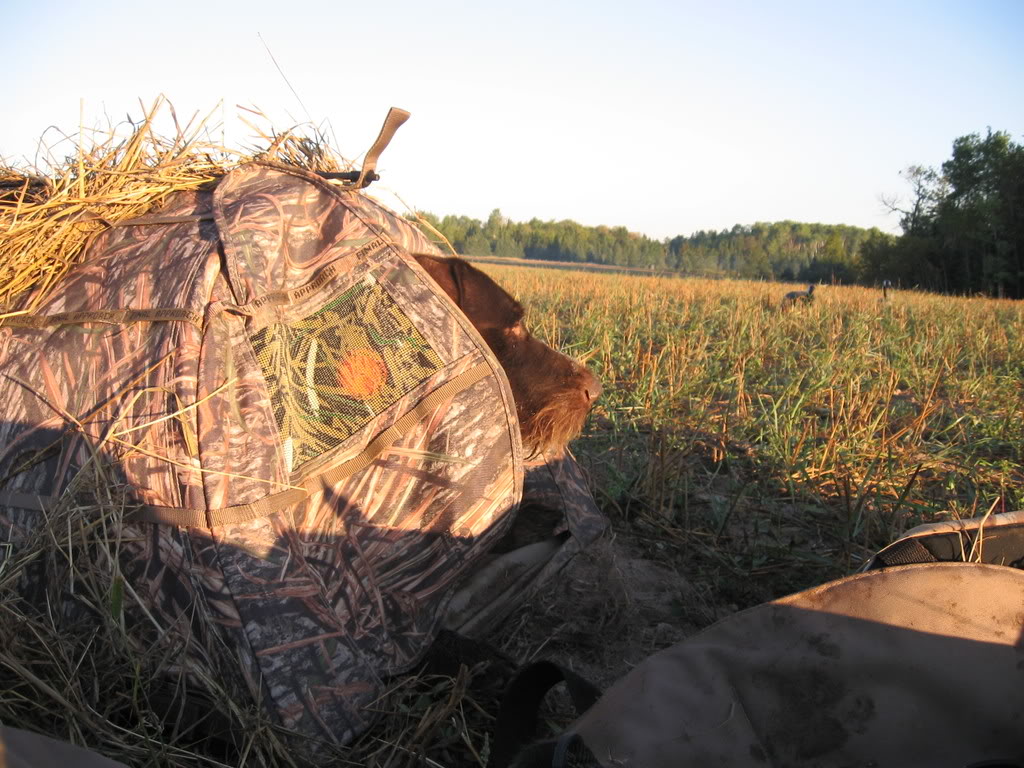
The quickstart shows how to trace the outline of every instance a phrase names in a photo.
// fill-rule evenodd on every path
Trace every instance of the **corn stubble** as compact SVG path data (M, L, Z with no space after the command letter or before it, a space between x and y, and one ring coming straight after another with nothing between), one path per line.
M609 511L673 553L675 564L703 581L718 600L747 605L852 572L876 550L914 525L1024 507L1024 305L1018 302L900 292L883 302L880 291L859 287L821 286L814 303L782 309L781 298L792 287L774 283L613 275L488 265L484 267L529 307L528 321L537 334L590 361L605 390L575 451L590 470L595 492Z

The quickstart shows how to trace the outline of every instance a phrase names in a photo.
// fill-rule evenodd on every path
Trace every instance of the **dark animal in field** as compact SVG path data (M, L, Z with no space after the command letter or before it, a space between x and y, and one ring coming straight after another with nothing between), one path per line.
M881 301L884 302L888 302L890 297L889 296L889 291L891 287L891 282L887 279L882 282L882 289L883 295Z
M505 371L514 397L524 446L530 455L559 450L580 433L589 409L602 390L601 382L585 366L555 350L531 335L524 324L524 309L521 304L484 273L462 259L415 255L416 260L460 308L488 344Z
M810 284L806 291L792 291L785 294L782 303L782 307L789 307L799 302L809 303L814 300L814 284Z

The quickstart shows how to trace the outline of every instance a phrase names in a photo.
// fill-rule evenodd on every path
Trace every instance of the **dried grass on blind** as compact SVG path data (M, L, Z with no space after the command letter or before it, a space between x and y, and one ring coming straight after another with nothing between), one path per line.
M0 315L11 311L15 303L22 303L21 311L33 311L52 288L79 259L89 239L115 222L145 214L176 192L203 188L233 168L252 159L266 159L315 171L348 170L349 164L330 149L320 136L312 138L291 132L270 135L247 121L265 147L248 151L231 149L210 141L207 119L194 118L181 126L171 105L159 98L125 137L116 130L94 139L90 147L80 143L74 154L42 175L7 165L0 165ZM168 114L175 128L174 136L164 137L156 132L156 123ZM31 292L27 305L21 297Z

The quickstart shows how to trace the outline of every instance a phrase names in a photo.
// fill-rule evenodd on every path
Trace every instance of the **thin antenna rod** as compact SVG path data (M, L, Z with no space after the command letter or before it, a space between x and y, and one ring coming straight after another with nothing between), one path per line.
M278 71L293 94L306 115L306 117L310 124L314 124L312 118L308 110L305 106L302 100L288 79L265 41L262 37L261 33L256 33Z

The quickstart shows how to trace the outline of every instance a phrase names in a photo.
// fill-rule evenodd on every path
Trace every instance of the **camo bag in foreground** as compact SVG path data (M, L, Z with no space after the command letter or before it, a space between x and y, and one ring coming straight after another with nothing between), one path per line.
M99 508L120 544L118 563L126 585L143 600L162 637L180 647L180 667L194 684L234 676L286 728L307 737L306 743L346 743L367 726L384 679L418 664L440 627L486 632L600 531L604 526L570 457L532 470L542 502L568 503L564 531L543 555L515 571L515 589L491 590L484 604L466 591L475 573L496 560L489 550L507 531L523 494L524 468L515 409L505 375L476 330L409 254L438 252L417 228L357 191L294 168L254 163L227 174L213 190L173 194L159 212L104 231L37 312L0 321L0 524L8 562L56 515L91 525ZM211 658L210 643L229 648L236 665L226 670ZM22 592L38 595L47 574L29 569ZM458 590L458 610L444 618ZM65 595L69 615L74 613L74 595Z

